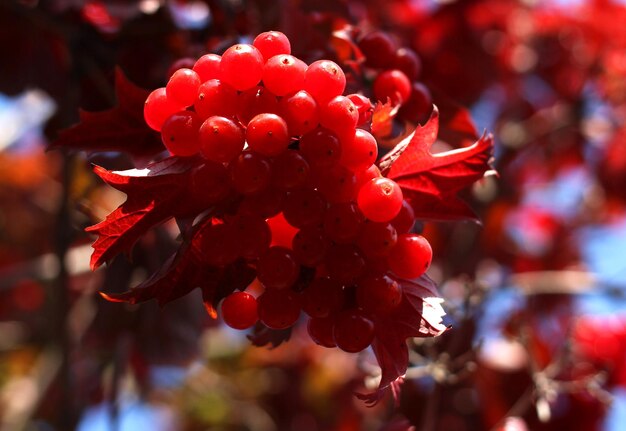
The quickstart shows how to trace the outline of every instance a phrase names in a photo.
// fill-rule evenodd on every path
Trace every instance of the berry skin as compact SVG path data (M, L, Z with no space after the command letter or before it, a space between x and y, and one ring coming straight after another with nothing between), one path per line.
M289 145L290 139L286 122L280 116L270 113L264 113L256 116L249 122L246 131L246 139L251 149L261 154L268 156L276 156L285 151Z
M237 106L237 116L242 123L246 124L257 115L264 113L278 113L279 108L276 96L263 86L257 86L238 95Z
M259 51L264 59L266 61L277 55L284 54L291 54L291 48L289 40L286 35L281 32L275 31L268 31L260 34L254 39L253 44Z
M397 216L390 222L394 227L399 234L407 233L411 231L415 223L415 214L412 206L407 200L403 200L401 209Z
M258 320L258 308L257 301L251 294L244 292L234 292L225 298L221 305L222 317L225 323L232 328L241 330L246 329L254 325Z
M271 241L271 234L270 227L264 219L257 215L243 215L239 214L228 222L232 225L234 233L232 240L237 246L239 256L248 259L257 259L269 249Z
M299 274L300 268L291 250L283 247L273 246L262 255L259 260L257 266L257 277L262 284L269 289L287 289L295 282Z
M237 104L238 100L236 90L229 85L217 79L210 79L199 86L196 98L194 104L194 108L200 117L206 118L217 115L225 117L233 117L237 112Z
M351 283L363 274L366 265L365 260L357 247L351 244L334 244L329 249L325 257L325 262L328 273L331 278L341 283Z
M369 98L357 93L353 93L346 96L352 101L358 110L359 116L357 123L359 126L371 120L374 108Z
M300 143L300 150L303 155L311 166L318 168L328 168L335 164L340 160L341 154L341 149L340 142L334 133L327 129L320 127L302 136Z
M197 73L200 78L201 82L203 83L211 79L220 79L220 68L221 56L219 55L210 53L202 56L197 60L193 66L193 70Z
M327 277L323 277L314 279L302 294L302 310L311 317L318 318L327 317L341 310L346 302L346 295L342 288L341 284L334 281Z
M330 317L324 318L310 318L307 324L307 331L312 340L317 344L324 347L331 348L336 347L336 344L334 340L333 330L334 326L334 318Z
M370 167L376 161L378 154L378 146L376 140L372 134L362 129L357 129L351 138L342 140L341 145L341 152L340 163L344 166L355 172L363 171Z
M341 68L335 63L329 60L318 60L311 64L307 69L305 73L304 90L311 94L318 104L322 105L328 102L334 97L342 94L346 85L346 80L345 75Z
M310 169L309 164L298 150L287 150L275 157L273 161L272 178L272 185L277 188L283 190L293 190L304 187L309 179Z
M408 48L400 48L396 51L393 63L393 68L401 71L412 81L416 80L420 75L422 67L421 61L415 52Z
M326 211L324 218L323 225L324 231L328 238L338 243L348 243L355 239L359 234L363 226L364 218L357 206L353 203L341 203L330 205Z
M271 176L271 166L269 160L264 156L252 151L246 150L239 155L230 165L231 175L233 186L239 193L246 194L254 194L266 188L269 184Z
M275 216L281 212L284 199L284 193L281 191L272 187L268 187L259 191L260 192L245 195L239 206L238 210L240 214L254 216L258 216L264 219L270 218Z
M148 126L154 130L160 132L163 124L170 116L177 112L185 109L184 105L167 97L166 90L163 86L151 92L146 99L144 107L144 118Z
M301 309L301 299L299 294L288 289L279 290L273 289L267 289L258 299L258 311L261 322L271 329L285 329L290 327L298 320Z
M289 224L295 227L300 228L307 226L315 225L321 222L327 205L326 202L318 190L307 188L303 188L288 193L283 204L283 213L285 218Z
M429 267L432 260L432 249L426 238L416 234L403 234L399 236L396 244L391 251L387 259L390 270L399 277L407 279L413 279L419 277L426 272Z
M433 103L431 94L427 87L416 81L412 86L411 94L408 101L402 105L398 113L399 118L415 123L424 124L427 120L432 111Z
M265 64L263 70L263 83L266 88L277 96L284 96L295 93L301 89L303 85L307 66L302 60L287 54L282 54L271 57Z
M317 184L319 190L327 201L333 203L345 203L353 200L358 192L357 179L356 175L350 170L340 165L332 166L328 171L324 171L318 176Z
M220 76L222 80L232 86L237 90L242 91L256 87L261 80L263 68L263 57L259 50L252 45L244 44L236 44L226 50L222 56L220 64Z
M373 90L375 98L384 103L389 99L393 105L401 105L408 101L411 95L412 88L411 83L407 76L402 71L395 69L391 70L387 70L379 74L374 81L373 86Z
M289 132L291 136L300 136L313 130L319 125L319 115L317 103L313 97L303 89L290 96L282 98L279 104L279 110L282 117L284 118L288 125Z
M199 135L200 149L204 157L209 160L222 163L229 162L234 159L242 152L245 142L245 135L242 128L231 120L227 118L219 116L212 116L203 122L199 130Z
M190 69L184 68L176 71L171 77L166 86L167 97L187 107L194 103L201 81L197 73Z
M358 109L350 99L344 96L336 96L326 104L320 106L319 110L320 120L320 124L324 127L330 130L340 137L347 135L352 136L358 121L359 117Z
M329 246L328 238L325 236L320 228L313 226L303 228L297 232L293 238L291 246L294 256L299 263L305 266L313 267L321 263L324 259L327 250Z
M168 118L163 125L161 130L162 140L164 144L170 153L177 156L190 156L199 152L199 129L202 123L196 113L189 111L181 111L174 114Z
M361 251L369 258L373 259L383 257L388 255L393 247L396 245L398 236L395 227L390 223L377 223L372 221L364 223L361 234L358 239L358 244Z
M388 68L393 62L395 58L396 45L392 38L387 33L380 31L374 31L365 35L358 41L358 45L366 58L365 64L370 67L377 68Z
M358 281L356 291L357 305L367 313L382 315L386 314L392 311L400 304L402 297L402 290L399 284L389 276L385 275L371 275L362 278Z
M403 196L399 185L392 180L384 177L372 179L364 184L359 191L357 201L360 210L369 220L377 222L387 222L394 218L400 211L402 206Z
M333 327L333 334L335 342L340 349L350 353L356 353L361 351L368 347L373 340L374 334L374 326L373 322L364 316L358 310L346 310L336 315Z

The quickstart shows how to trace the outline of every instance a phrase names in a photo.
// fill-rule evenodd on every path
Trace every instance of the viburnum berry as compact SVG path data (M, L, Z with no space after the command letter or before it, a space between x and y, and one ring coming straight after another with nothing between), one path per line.
M403 234L398 236L397 242L390 252L387 259L390 270L399 277L409 279L416 278L424 274L429 267L432 260L432 249L427 239L422 236L415 234Z
M348 243L355 239L360 233L364 223L365 219L355 203L350 202L344 203L331 204L327 209L323 221L323 228L326 235L329 239L338 243Z
M431 94L427 87L416 81L412 86L411 94L408 101L402 105L398 113L398 117L405 120L416 123L424 124L431 114L433 106L433 102Z
M400 48L395 52L395 56L392 67L401 71L412 81L416 80L420 75L422 66L421 61L415 52L408 48Z
M198 89L201 84L200 78L196 72L190 69L183 68L176 71L170 78L166 86L166 92L168 98L177 102L186 107L192 105L195 101Z
M321 168L327 168L335 164L340 160L341 154L341 148L339 140L335 134L329 130L322 127L316 129L303 135L300 141L300 150L306 159L308 163L314 167Z
M170 153L177 156L191 156L197 154L200 148L199 139L199 129L202 122L195 112L187 111L179 111L168 118L164 123L161 130L161 134L163 143Z
M357 305L367 313L381 315L386 314L392 311L400 304L402 297L402 290L398 282L386 275L382 274L370 274L359 279L357 283L356 293Z
M222 317L225 323L232 328L241 330L246 329L254 325L258 320L258 309L257 300L251 294L244 292L234 292L226 297L221 304Z
M373 86L374 95L376 99L384 103L389 99L393 105L401 105L409 100L412 91L411 82L405 74L401 71L396 69L387 70L379 74L374 81Z
M337 346L334 340L333 330L334 326L334 317L324 317L322 318L309 318L307 325L307 331L313 342L323 347L332 348Z
M386 256L390 253L391 249L396 245L398 236L395 227L390 223L379 223L369 221L363 224L362 229L357 242L362 252L369 258L378 258Z
M391 220L399 213L402 206L403 195L399 185L394 181L384 177L375 178L363 184L358 193L357 201L359 208L368 219L377 222L386 222Z
M415 223L415 214L412 206L407 200L403 200L401 209L397 216L392 219L390 223L391 223L399 234L407 233L411 231Z
M376 30L365 35L358 40L358 45L365 56L365 64L370 67L377 68L384 68L388 67L393 63L395 55L396 45L392 38L385 32Z
M242 91L256 87L261 80L264 60L262 55L258 49L252 45L244 44L236 44L226 50L223 54L220 63L220 76L223 81L229 84L237 90Z
M366 264L365 260L361 253L355 245L351 244L334 244L329 249L325 257L325 265L329 276L341 283L351 283L363 274L365 270Z
M357 121L357 125L361 125L371 120L374 108L369 98L357 93L353 93L345 96L351 100L357 109L359 116Z
M257 266L257 276L260 282L268 288L275 289L285 289L290 287L296 280L299 274L300 269L299 265L294 256L292 251L284 247L273 246L266 251L259 259Z
M326 209L327 203L318 190L309 188L304 188L289 192L284 200L283 211L285 219L293 226L300 228L317 224L321 222Z
M264 87L260 86L257 86L242 92L238 95L237 106L237 118L244 124L248 124L251 119L257 115L264 113L273 113L277 114L279 111L278 100L274 94Z
M363 185L373 179L378 178L382 178L380 169L374 164L364 170L356 171L357 179L357 186L359 191Z
M362 129L356 129L351 137L342 140L341 145L341 152L340 163L350 169L356 172L362 171L367 169L376 161L378 154L378 146L376 140L372 134Z
M267 289L258 299L258 312L261 322L268 327L272 329L285 329L290 327L298 320L301 309L301 299L299 294L289 289Z
M309 165L299 150L286 150L273 159L272 182L273 186L282 190L293 190L304 187L309 179L310 169Z
M318 104L322 104L326 103L336 96L341 95L345 89L346 83L345 75L342 69L335 62L328 60L318 60L311 64L307 69L305 73L304 90L311 94Z
M319 110L320 124L333 132L341 139L344 135L353 136L359 117L358 110L354 104L349 98L340 95L333 98L326 104L320 105Z
M203 122L198 131L200 149L202 154L206 159L217 162L229 162L237 157L243 150L245 143L245 135L243 130L238 124L227 118L219 116L212 116Z
M238 99L236 90L229 85L217 79L210 79L199 86L194 104L194 108L198 115L205 119L216 115L230 118L236 115L238 107Z
M232 225L233 233L232 241L236 244L239 256L248 259L254 259L258 258L262 255L269 249L271 242L271 233L270 228L265 219L257 215L243 215L239 214L227 222Z
M288 125L289 132L291 136L300 136L313 130L319 125L319 115L317 103L313 97L304 90L301 90L290 96L283 97L279 103L279 109L280 115L284 118Z
M269 160L265 156L249 150L246 150L233 160L230 165L231 177L233 186L239 193L246 194L251 194L259 192L268 186L271 178L271 165Z
M273 187L267 187L255 193L246 194L243 198L239 206L239 213L246 215L257 216L261 217L265 219L273 217L280 213L282 209L282 205L285 197L284 192Z
M265 60L266 61L277 55L284 54L291 54L291 47L290 42L286 35L281 32L275 31L262 32L254 39L253 44L260 52Z
M359 189L355 173L341 165L336 165L327 170L320 173L317 181L318 189L327 201L333 203L339 203L352 201L356 196Z
M144 118L148 126L154 130L160 132L163 124L170 116L179 111L183 110L187 107L183 104L167 97L166 90L163 86L151 92L146 99L144 106Z
M321 228L314 226L311 226L300 229L293 238L291 246L295 258L301 265L313 267L317 265L323 261L327 250L329 246L329 240L324 234Z
M286 54L281 54L272 57L267 60L263 68L263 83L266 88L277 96L285 96L296 92L302 89L305 77L305 72L308 66L303 61L293 56Z
M212 79L220 79L220 68L221 56L216 54L210 53L200 57L193 66L193 70L198 74L202 83Z
M246 140L251 149L261 154L268 156L276 156L285 151L289 145L290 139L287 124L280 116L270 113L263 113L256 116L248 123L246 131Z
M191 174L190 196L194 196L199 200L208 206L214 204L227 197L231 193L232 187L227 169L222 163L218 163L207 160L199 166L194 169Z
M340 312L335 316L333 328L333 334L336 345L341 349L347 352L354 353L360 352L369 346L373 340L374 334L374 326L373 322L356 309L350 309Z
M310 316L318 318L323 317L327 317L332 314L341 310L346 302L346 296L341 284L327 277L320 277L313 280L302 294L302 310Z

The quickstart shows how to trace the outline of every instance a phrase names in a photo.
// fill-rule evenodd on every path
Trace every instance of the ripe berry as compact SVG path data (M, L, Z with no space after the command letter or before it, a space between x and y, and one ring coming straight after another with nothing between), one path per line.
M263 83L266 88L277 96L283 96L295 93L301 89L303 85L307 66L303 61L293 56L284 54L271 57L265 64L263 70Z
M301 299L299 294L288 289L279 290L273 289L267 289L258 299L258 312L261 322L271 329L286 329L293 325L298 319L301 309Z
M375 98L384 103L389 99L393 105L399 105L403 104L409 100L412 91L411 82L403 72L394 68L393 70L387 70L379 74L374 81L373 86L373 90Z
M246 329L254 325L258 320L258 310L257 301L251 294L244 292L234 292L225 298L221 305L222 317L225 323L232 328L241 330Z
M304 90L311 94L318 104L322 104L326 103L336 96L341 95L345 89L346 81L345 75L341 68L335 63L329 60L318 60L311 64L307 69L305 73Z
M426 238L416 234L403 234L399 236L396 244L391 251L387 259L390 269L398 276L402 278L411 279L419 277L429 268L432 258L432 249Z
M364 184L359 191L357 199L359 208L364 215L370 220L377 222L387 222L394 218L399 212L402 206L403 196L399 185L392 180L384 177L372 179Z
M272 178L272 182L273 186L282 190L293 190L303 187L307 182L309 178L310 168L308 163L299 151L295 150L287 150L275 157L273 161Z
M278 100L274 94L264 87L260 86L256 86L239 94L237 102L237 116L243 124L247 124L254 116L264 113L278 113Z
M393 225L398 233L399 234L407 233L411 231L415 223L415 214L412 206L407 200L403 200L401 209L397 216L392 219L390 223Z
M350 283L362 275L365 269L365 260L357 247L351 244L335 244L331 246L326 254L325 260L326 268L330 277L341 283Z
M237 112L237 93L235 89L229 85L217 79L210 79L199 86L196 98L194 104L195 111L203 118L207 118L211 116L217 115L225 117L233 117Z
M420 75L422 66L421 61L415 52L408 48L399 48L396 52L392 67L401 71L412 81L416 80Z
M354 353L360 352L369 346L373 340L374 334L374 326L373 322L364 316L358 311L353 309L344 311L338 314L335 318L333 329L334 340L339 348L347 352Z
M357 305L367 313L381 315L389 313L400 304L402 297L402 290L398 282L386 275L382 274L365 276L358 280L356 291Z
M352 201L356 197L358 190L356 175L350 170L340 165L335 165L328 170L321 172L318 178L317 183L319 190L327 201L333 203L339 203Z
M236 44L226 50L222 56L220 64L220 76L223 81L229 84L237 90L242 91L250 89L256 86L261 81L263 65L263 57L259 50L252 45L244 44Z
M350 242L357 237L361 231L365 219L354 203L337 203L329 206L324 216L323 225L324 231L328 238L338 243L346 243Z
M357 125L361 125L367 122L371 119L373 112L374 108L369 98L357 93L353 93L346 96L353 102L357 109L359 114Z
M347 134L352 135L357 124L359 117L358 109L350 99L344 96L336 96L326 104L322 104L319 108L320 124L324 127L334 132L337 136L342 137Z
M202 122L195 112L188 111L179 111L168 118L163 125L161 131L162 139L163 143L171 154L178 156L190 156L198 153L200 148L199 141L199 135L198 131Z
M396 245L398 236L396 230L391 223L378 223L369 221L364 223L361 234L358 239L358 244L362 252L369 258L377 258L387 256L390 252L392 248Z
M424 124L428 119L432 111L433 103L432 97L428 88L419 82L415 82L412 86L411 94L408 101L402 105L398 113L399 118L415 123Z
M327 168L333 165L339 161L341 154L341 149L339 140L334 133L327 129L320 127L303 135L300 142L300 150L309 164L317 168Z
M167 97L165 88L161 87L151 92L146 99L144 107L144 119L149 127L156 131L161 131L162 125L170 116L179 111L184 110L186 106L174 100Z
M279 110L281 115L288 124L289 134L292 136L300 136L315 129L319 123L319 115L317 103L310 94L302 89L293 95L282 98L279 104Z
M246 131L246 140L251 149L259 153L268 156L275 156L285 151L289 145L290 139L286 122L280 116L270 113L264 113L256 116L248 123Z
M239 193L246 194L251 194L256 193L268 186L271 176L271 166L269 160L264 156L249 150L245 150L230 164L231 176L233 186Z
M289 192L286 197L283 206L283 213L286 220L294 227L300 228L317 224L321 222L327 204L319 191L309 188L304 188Z
M287 289L295 282L299 274L300 268L291 250L283 247L273 246L266 251L260 258L257 265L257 276L260 282L268 288L275 289Z
M318 318L327 317L332 314L341 310L346 300L346 296L340 284L327 277L321 277L313 280L302 294L302 308L309 316Z
M356 172L363 171L370 167L376 161L378 154L378 146L376 140L372 134L362 129L356 129L351 138L342 140L341 145L341 152L340 163L344 166Z
M336 347L333 333L334 321L334 317L326 317L324 318L310 318L307 324L307 331L312 340L318 345L329 348Z
M242 128L231 120L227 118L219 116L212 116L203 122L199 130L199 135L200 149L204 157L209 160L217 162L229 162L234 159L240 154L244 147L245 141L245 135Z
M265 60L266 61L272 57L281 54L291 54L291 48L289 40L286 35L281 32L275 31L268 31L260 34L254 39L253 44L260 52Z
M233 227L233 238L231 239L236 245L239 256L248 259L257 259L269 249L271 241L271 233L270 228L266 221L258 215L242 215L240 214L227 222Z
M255 193L245 195L240 204L238 209L239 213L246 215L257 216L265 219L273 217L281 212L284 199L284 192L273 187L267 187Z
M216 54L211 53L202 56L194 63L193 69L198 75L203 83L211 79L220 79L220 68L221 56Z
M190 188L189 189L189 195L208 206L216 203L228 196L231 192L232 188L226 167L221 163L212 162L207 160L192 171Z
M196 72L190 69L183 68L176 71L171 77L166 86L167 97L187 107L194 103L201 82L200 78Z
M327 250L329 246L328 238L324 235L321 229L315 226L308 226L310 227L305 227L298 231L293 238L291 246L294 256L299 263L306 266L313 267L317 265L323 261Z
M395 57L396 45L392 38L387 33L380 31L374 31L365 35L358 41L358 45L366 58L365 64L370 67L377 68L386 68L391 65Z

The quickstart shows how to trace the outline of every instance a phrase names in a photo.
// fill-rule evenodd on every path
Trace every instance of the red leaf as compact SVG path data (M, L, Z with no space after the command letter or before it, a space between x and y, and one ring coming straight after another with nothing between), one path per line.
M57 139L51 144L50 148L65 148L73 150L83 150L89 153L107 151L120 151L136 156L146 156L158 154L164 150L160 135L148 127L144 120L143 113L143 107L149 91L136 86L125 77L119 67L116 71L115 87L118 103L117 107L96 113L80 111L80 123L62 131Z
M207 208L207 203L193 194L196 174L205 166L200 158L183 158L171 157L155 163L142 170L135 169L119 172L109 171L96 165L94 170L106 183L127 194L127 200L101 222L85 230L99 235L93 245L94 251L91 258L91 266L93 270L117 254L129 251L137 240L150 228L172 217L198 214Z
M391 314L374 319L375 333L372 348L382 371L381 381L378 390L369 394L356 394L360 399L364 400L369 404L374 404L380 400L386 388L390 386L405 374L408 366L408 350L406 339L412 337L430 337L440 335L448 328L441 323L441 317L445 314L440 304L444 301L439 296L433 281L425 275L415 281L401 280L403 295L401 303Z
M485 176L491 169L490 163L493 140L492 135L484 135L471 146L435 154L430 154L430 148L437 138L439 126L438 111L435 107L429 120L424 126L418 126L413 134L399 144L379 162L381 171L400 185L406 198L411 202L417 218L439 220L476 219L473 213L457 195L459 191Z

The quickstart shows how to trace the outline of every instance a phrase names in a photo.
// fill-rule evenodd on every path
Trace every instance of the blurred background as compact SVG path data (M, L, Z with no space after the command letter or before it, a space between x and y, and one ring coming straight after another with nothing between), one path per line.
M626 235L626 3L618 0L439 0L318 0L91 0L7 0L0 3L0 421L0 430L169 430L278 431L421 430L425 431L626 430ZM355 40L373 31L383 31L397 47L415 51L418 61L411 77L420 99L395 120L387 144L404 128L427 120L432 100L443 113L466 107L478 128L494 132L496 176L487 177L463 193L483 223L421 223L418 227L433 245L435 258L429 274L439 285L451 330L436 339L409 341L411 363L396 407L390 395L371 409L352 394L376 388L377 366L371 351L355 355L314 345L300 324L285 344L278 334L254 334L255 347L245 335L208 318L197 291L160 309L154 301L135 306L106 302L96 292L123 292L147 277L176 249L175 230L169 224L153 230L135 246L130 260L122 256L95 272L89 270L92 238L83 231L124 202L124 195L107 186L91 172L91 162L114 170L145 166L149 159L116 151L81 151L66 145L52 149L60 131L79 122L79 111L101 111L115 106L114 75L118 66L132 83L149 90L165 85L170 71L208 52L217 52L266 30L280 30L290 37L294 54L308 62L321 58L335 59L347 70L351 64L345 53L345 33ZM458 140L443 133L437 149L451 149Z

